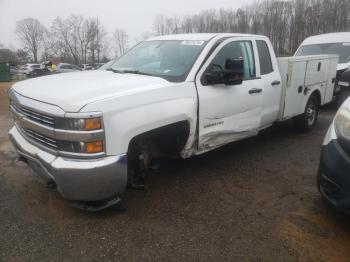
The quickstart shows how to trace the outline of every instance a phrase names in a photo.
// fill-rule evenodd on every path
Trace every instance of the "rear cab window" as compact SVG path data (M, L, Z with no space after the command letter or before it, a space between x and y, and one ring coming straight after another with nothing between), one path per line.
M258 51L259 58L260 68L261 75L265 75L273 72L274 71L273 69L271 57L269 49L267 43L263 40L256 40L257 47Z

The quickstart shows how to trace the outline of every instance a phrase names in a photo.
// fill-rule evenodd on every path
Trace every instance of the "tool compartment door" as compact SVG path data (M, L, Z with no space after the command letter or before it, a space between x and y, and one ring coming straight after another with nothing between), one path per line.
M306 76L305 79L305 86L315 85L316 84L326 82L328 77L329 63L329 59L319 59L315 60L311 60L307 62Z
M303 98L304 94L303 94L305 79L305 73L307 65L307 61L289 61L288 68L287 77L287 81L284 86L285 90L283 117L283 120L288 119L299 114L303 113L304 109L302 106L303 102Z
M324 104L326 104L332 101L333 99L335 84L337 69L338 62L338 58L333 58L329 60L329 68L328 73L327 86L324 99Z
M327 92L327 83L329 75L329 73L330 59L314 59L316 60L311 60L307 62L307 66L305 80L305 87L309 89L312 89L312 87L318 86L321 92L322 101L325 96ZM307 101L304 101L305 105Z

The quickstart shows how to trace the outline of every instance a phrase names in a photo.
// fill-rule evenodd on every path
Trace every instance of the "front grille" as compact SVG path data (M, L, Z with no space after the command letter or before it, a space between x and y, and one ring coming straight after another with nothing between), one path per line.
M28 129L21 128L21 129L28 138L40 144L50 148L53 149L57 150L58 148L58 144L56 140L43 135L36 132L32 130Z
M24 115L29 119L33 121L50 127L54 127L55 123L55 121L54 117L49 116L32 110L22 106L21 105L12 103L12 105L15 109L18 112Z
M13 115L16 128L27 141L40 148L56 155L60 154L64 156L71 157L94 158L99 157L105 154L104 152L95 153L91 154L81 150L81 148L84 148L86 142L98 140L104 140L104 129L87 131L69 130L66 131L59 129L59 122L64 119L68 121L64 116L64 111L52 105L45 105L41 106L39 102L31 103L30 100L22 98L11 89L9 90L10 101L10 109ZM95 117L101 117L101 113L94 113L89 114L83 113L76 116L80 118ZM37 105L38 109L33 109L32 105ZM46 113L45 108L47 108L50 113Z

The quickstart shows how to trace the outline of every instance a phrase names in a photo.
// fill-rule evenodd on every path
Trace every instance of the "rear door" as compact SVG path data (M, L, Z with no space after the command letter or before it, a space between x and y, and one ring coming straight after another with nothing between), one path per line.
M263 87L263 98L262 102L261 125L263 127L268 126L277 120L280 111L281 89L281 76L278 69L277 61L270 56L274 53L272 46L264 40L256 40L258 55L260 68L260 72L261 84Z
M197 75L196 79L196 83L199 99L199 151L206 151L221 145L237 140L257 134L260 126L261 116L262 90L260 79L256 79L256 46L254 41L240 38L226 40L220 44L205 63ZM205 81L202 81L202 77L208 67L212 64L224 68L226 58L243 58L244 62L244 79L242 84L229 86L224 84L210 85L205 84Z

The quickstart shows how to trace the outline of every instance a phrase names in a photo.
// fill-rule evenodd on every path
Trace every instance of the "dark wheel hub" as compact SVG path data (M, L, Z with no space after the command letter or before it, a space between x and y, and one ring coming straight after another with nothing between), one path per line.
M313 102L309 103L306 109L306 113L307 121L308 125L311 126L313 125L316 119L317 110L317 106L313 103L311 103Z

